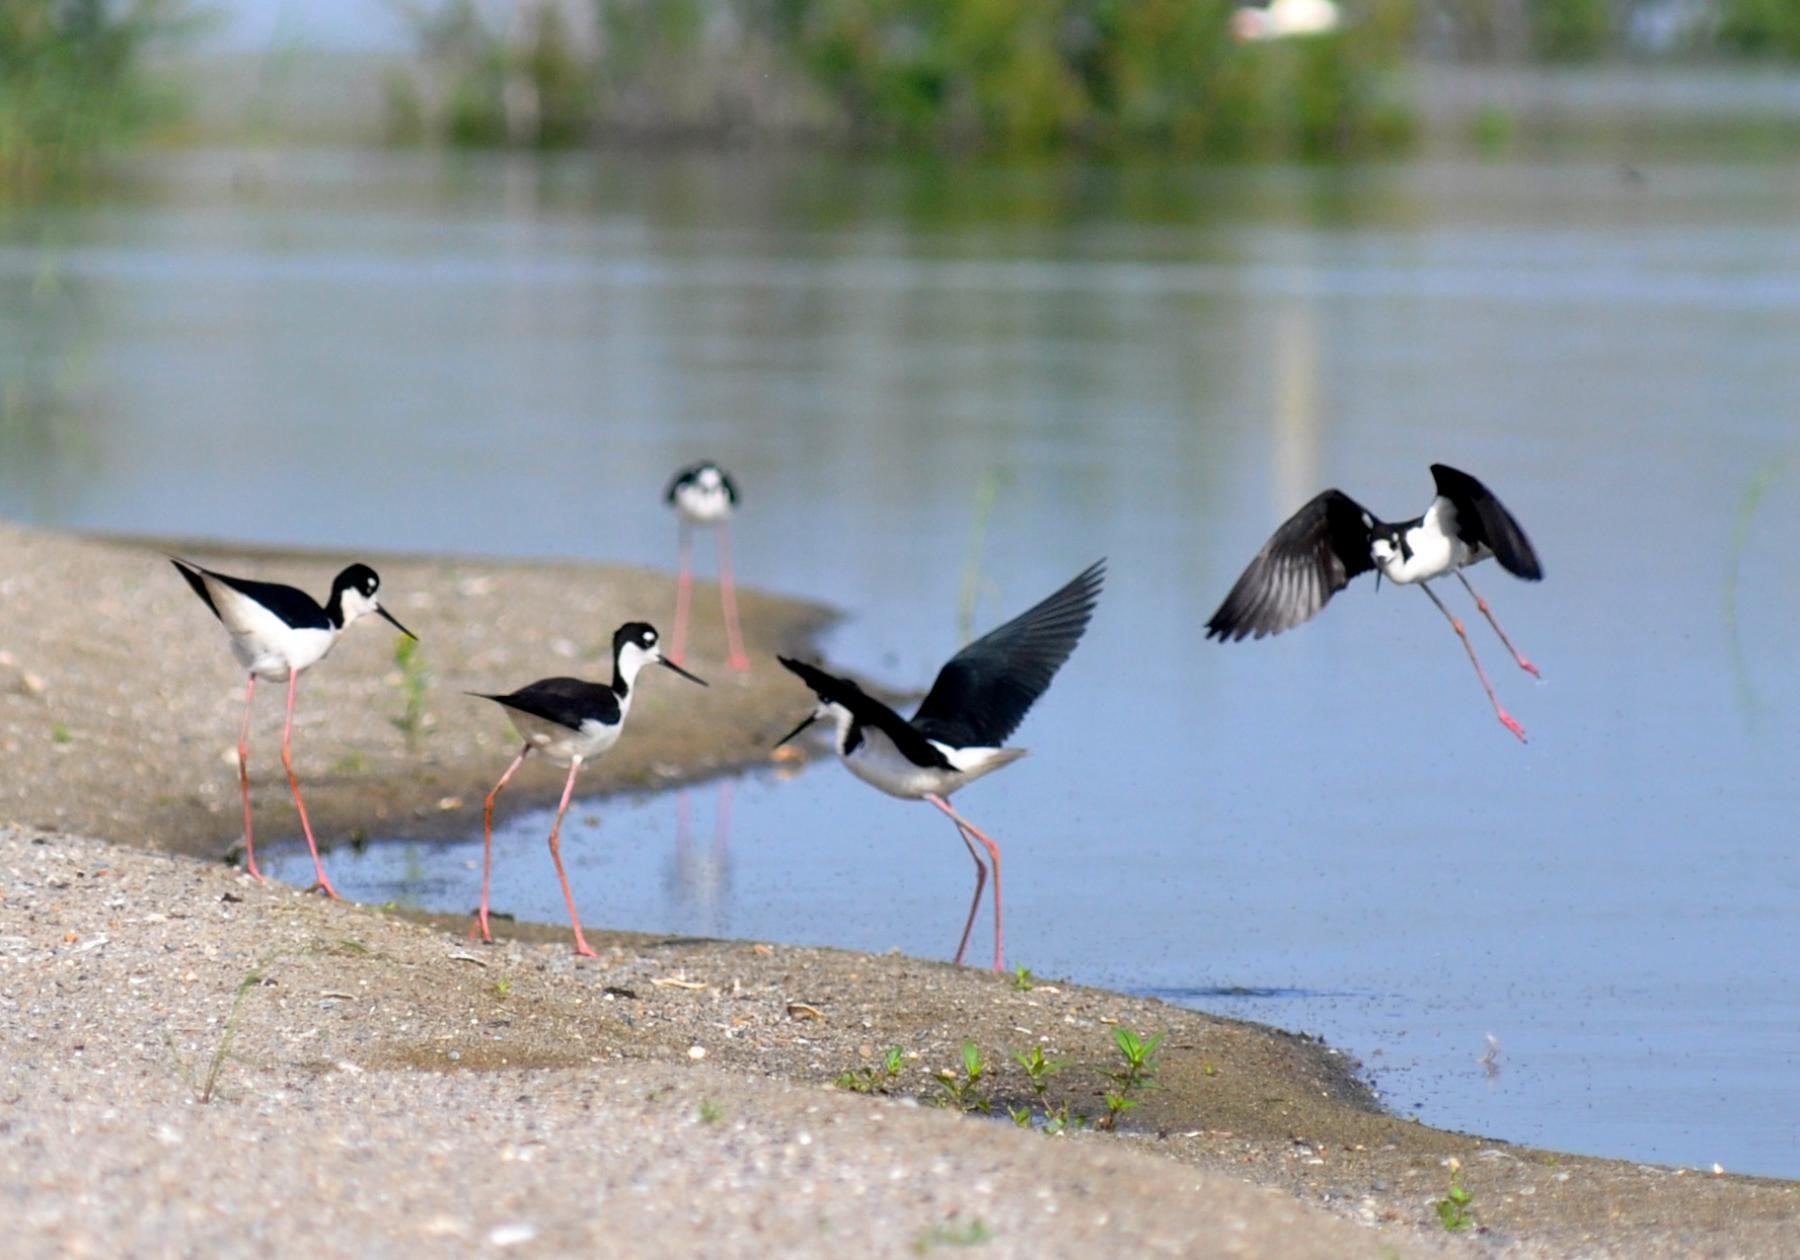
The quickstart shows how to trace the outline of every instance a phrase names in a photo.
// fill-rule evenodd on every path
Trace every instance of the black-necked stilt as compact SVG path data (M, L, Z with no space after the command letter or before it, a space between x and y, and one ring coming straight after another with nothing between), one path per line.
M716 529L720 590L729 651L728 667L746 672L750 666L742 644L731 568L729 521L739 499L735 483L719 465L709 460L696 463L678 471L665 492L665 501L676 509L679 520L679 568L675 625L669 659L678 663L684 660L692 584L692 528L699 525Z
M909 721L854 683L785 656L777 659L805 682L818 698L817 708L777 745L791 741L814 721L825 717L835 722L836 748L843 763L860 779L895 797L927 800L953 820L976 865L977 882L954 962L961 964L988 873L970 837L980 841L989 854L994 882L994 969L1004 969L1000 852L997 844L951 807L947 798L962 786L1018 759L1027 750L1002 747L1076 647L1094 611L1105 573L1102 559L1031 609L966 646L942 667L929 693Z
M248 782L247 753L252 701L257 678L288 682L281 757L315 866L318 888L335 899L338 895L326 875L301 795L291 756L291 732L299 673L326 656L346 628L360 617L376 612L409 637L417 638L380 605L376 595L380 578L365 564L352 564L335 577L327 603L322 607L302 591L289 586L227 576L171 556L181 575L230 632L232 651L249 674L238 753L244 817L244 839L248 872L261 880L254 858L252 820Z
M568 764L569 772L548 841L551 856L564 893L573 929L577 955L592 957L595 953L585 942L572 893L560 859L559 834L581 763L605 752L618 741L631 706L634 682L645 664L658 663L704 687L705 683L660 653L658 632L645 622L623 624L613 636L614 677L610 685L566 677L545 678L509 694L469 693L500 703L526 743L485 799L482 900L470 932L490 941L489 906L494 801L531 751L540 750L558 764Z
M1437 495L1421 517L1397 523L1382 522L1337 489L1326 490L1307 503L1274 533L1243 573L1207 624L1207 637L1226 641L1275 634L1308 620L1356 575L1372 570L1398 584L1418 584L1448 620L1462 642L1500 721L1523 742L1525 731L1501 706L1459 618L1450 613L1427 582L1451 572L1460 580L1521 668L1539 677L1538 668L1518 652L1460 569L1492 556L1515 576L1534 581L1542 578L1541 565L1524 532L1498 499L1478 479L1442 464L1432 464Z

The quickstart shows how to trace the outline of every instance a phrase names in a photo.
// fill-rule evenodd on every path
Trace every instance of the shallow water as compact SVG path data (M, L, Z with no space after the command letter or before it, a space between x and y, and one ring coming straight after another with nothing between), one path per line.
M1800 1176L1800 860L1793 837L1797 679L1785 650L1800 602L1788 540L1800 533L1800 174L1781 168L1643 165L1642 183L1603 163L1254 172L865 169L815 162L616 164L214 154L173 160L112 204L0 218L0 512L45 524L284 542L673 564L673 526L657 502L668 471L703 453L731 466L746 491L734 541L744 580L843 606L828 658L895 685L923 686L957 643L957 598L987 487L975 628L993 625L1105 554L1113 568L1092 632L1018 737L1035 755L957 799L1004 847L1009 961L1321 1034L1361 1058L1392 1106L1436 1124L1580 1151ZM594 925L951 954L972 874L947 822L824 766L786 783L763 774L700 789L678 796L581 802L564 847L585 917ZM1517 671L1454 584L1445 590L1531 743L1521 747L1494 721L1455 639L1420 593L1358 582L1307 627L1269 642L1203 643L1200 626L1273 526L1320 487L1334 483L1388 517L1422 509L1434 459L1475 471L1523 520L1547 566L1539 587L1484 565L1471 576L1547 681ZM346 895L463 910L478 898L480 836L442 850L396 841L330 859ZM503 807L494 904L527 918L564 919L543 845L548 816ZM498 721L496 714L442 702L441 720Z

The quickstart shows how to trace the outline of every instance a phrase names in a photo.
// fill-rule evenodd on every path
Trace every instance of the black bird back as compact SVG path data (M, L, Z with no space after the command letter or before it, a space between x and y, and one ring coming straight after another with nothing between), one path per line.
M334 624L323 608L306 593L290 586L228 576L171 556L171 561L194 591L219 618L223 619L206 585L203 574L233 589L267 609L286 624L297 629L330 629Z
M541 719L578 731L585 720L597 721L604 725L616 725L620 719L619 698L610 686L570 677L554 677L537 681L510 694L470 693Z
M966 646L942 667L931 689L912 718L911 725L928 738L954 748L1000 747L1013 732L1079 643L1095 609L1105 574L1105 560L1098 561L1032 608Z

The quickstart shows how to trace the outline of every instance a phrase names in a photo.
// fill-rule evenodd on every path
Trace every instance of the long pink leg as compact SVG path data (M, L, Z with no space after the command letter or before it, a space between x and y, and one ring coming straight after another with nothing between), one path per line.
M977 880L969 911L954 960L955 965L962 964L968 941L987 877L986 866L982 861L969 834L958 824L958 833L963 840L975 864L977 875Z
M251 719L252 701L256 684L256 676L251 673L246 691L246 704L238 748L238 755L244 819L244 840L248 873L261 884L267 882L259 871L254 858L252 814L250 799L247 764L248 743Z
M330 882L324 869L301 795L291 756L291 732L297 687L298 671L290 670L286 715L283 734L282 759L314 863L317 877L316 882L308 891L324 891L330 899L341 899Z
M1462 622L1447 609L1427 584L1420 582L1420 587L1450 622L1460 639L1476 671L1482 686L1493 706L1499 720L1523 743L1526 739L1525 729L1503 709L1500 704L1471 643Z
M1495 619L1487 602L1473 587L1461 571L1457 570L1456 575L1476 602L1478 608L1488 621L1519 667L1536 677L1541 678L1541 674L1537 666L1524 657L1516 648Z
M592 957L597 956L584 939L573 896L560 858L559 841L560 828L571 798L573 786L581 763L581 757L572 758L569 774L549 839L549 848L565 897L574 933L575 951L579 956Z
M492 943L489 921L493 816L496 798L522 764L533 745L526 743L485 799L484 806L484 843L483 874L480 907L468 934L472 938L478 933L483 941Z
M974 836L987 849L992 869L995 898L994 920L995 926L995 947L994 970L999 972L1004 970L1003 946L1003 913L1001 879L1001 857L998 845L976 827L961 816L940 795L928 794L925 798L953 819L963 831Z
M691 599L692 567L691 526L685 518L679 523L679 561L677 597L672 647L668 657L679 665L684 662Z
M747 672L751 666L744 651L738 618L730 559L729 525L722 523L717 527L717 538L721 596L729 649L728 668Z

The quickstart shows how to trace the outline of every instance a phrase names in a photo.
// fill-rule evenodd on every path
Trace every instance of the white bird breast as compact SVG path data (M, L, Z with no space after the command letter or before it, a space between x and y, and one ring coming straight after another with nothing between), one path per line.
M515 728L523 739L555 763L567 766L576 756L586 761L603 753L617 743L623 724L610 726L591 720L584 720L579 729L573 729L508 707L507 712Z
M230 586L206 576L205 581L209 595L231 637L232 652L242 665L257 677L272 681L285 681L293 670L303 670L325 657L339 636L335 629L292 627L264 606Z
M675 506L683 518L695 525L715 525L727 519L733 510L730 499L722 483L715 481L710 484L698 481L680 487L676 493Z
M293 629L282 624L277 635L232 632L231 650L247 671L262 679L279 682L286 681L292 671L304 670L325 657L337 640L337 632L321 629Z
M864 726L860 745L848 756L840 755L846 766L855 776L884 792L905 799L920 799L927 795L947 796L973 780L1024 755L1024 750L983 748L954 749L931 741L955 768L951 770L916 765L902 754L887 735L877 728Z
M1446 500L1439 498L1427 510L1420 524L1405 532L1406 551L1394 548L1384 540L1377 539L1370 550L1386 579L1399 584L1407 584L1434 579L1481 558L1454 536L1455 510Z

